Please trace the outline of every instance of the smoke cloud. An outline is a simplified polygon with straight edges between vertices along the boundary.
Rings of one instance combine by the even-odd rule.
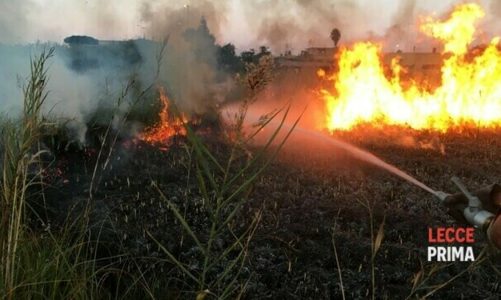
[[[270,46],[274,52],[282,52],[288,49],[297,52],[306,46],[333,46],[329,36],[331,31],[335,26],[341,30],[343,40],[348,41],[363,36],[365,31],[368,26],[369,14],[372,5],[367,2],[365,9],[361,7],[359,1],[350,1],[346,0],[336,1],[314,0],[310,1],[302,0],[287,1],[283,0],[278,1],[246,2],[242,4],[247,22],[254,24],[257,33],[256,38],[258,43]]]
[[[415,21],[416,15],[433,13],[440,14],[450,9],[458,1],[448,0],[441,1],[429,0],[416,1],[368,0],[278,0],[274,1],[214,0],[110,0],[106,1],[94,0],[5,0],[0,2],[0,43],[21,43],[50,40],[60,42],[64,37],[75,34],[83,34],[93,36],[99,39],[127,39],[145,36],[149,38],[157,36],[159,32],[152,32],[150,28],[176,28],[180,31],[184,27],[196,25],[201,15],[205,16],[218,42],[232,42],[241,50],[266,44],[278,53],[287,46],[299,51],[309,45],[328,46],[332,44],[328,35],[334,26],[342,31],[342,42],[346,43],[372,36],[384,37],[387,29],[397,26],[400,32],[404,31],[400,25]],[[494,16],[499,16],[500,5],[498,0],[477,0]]]
[[[391,25],[386,32],[383,38],[386,42],[386,43],[390,48],[393,47],[397,50],[399,50],[401,45],[411,45],[417,41],[416,26],[416,15],[417,9],[415,0],[405,0],[400,2],[397,11],[393,17]]]
[[[86,123],[99,106],[103,108],[113,105],[123,84],[128,76],[126,72],[117,72],[117,67],[110,65],[103,65],[98,68],[92,68],[83,72],[79,72],[70,64],[74,58],[71,54],[71,48],[47,44],[35,44],[27,46],[12,46],[0,45],[0,56],[2,60],[2,65],[0,69],[0,102],[2,106],[2,113],[14,119],[22,108],[23,95],[22,90],[28,79],[30,58],[34,57],[50,47],[55,47],[55,54],[48,62],[48,71],[49,79],[47,87],[48,95],[44,107],[44,113],[56,118],[64,118],[69,126],[73,129],[73,133],[78,140],[83,141],[86,133]]]
[[[168,42],[165,58],[161,67],[161,79],[166,82],[168,90],[182,110],[197,113],[201,113],[209,107],[216,104],[224,98],[223,94],[231,84],[231,79],[221,80],[225,74],[217,69],[217,56],[216,37],[225,21],[224,17],[227,10],[227,3],[223,1],[208,1],[200,0],[177,6],[167,5],[161,2],[157,3],[145,2],[141,8],[141,17],[146,35],[156,40],[160,40],[168,37]],[[145,55],[146,58],[152,55]]]
[[[214,3],[206,1],[193,2],[188,6],[170,6],[149,1],[144,3],[138,8],[141,18],[142,29],[145,36],[158,42],[140,39],[130,41],[114,42],[101,40],[98,45],[76,45],[44,44],[14,45],[0,44],[0,102],[4,113],[14,116],[21,111],[22,99],[22,87],[29,73],[29,62],[31,57],[50,47],[55,47],[55,55],[50,60],[48,89],[50,93],[45,106],[46,112],[54,116],[69,119],[76,138],[82,141],[85,139],[86,125],[98,109],[112,109],[124,87],[130,78],[135,77],[143,88],[158,79],[158,84],[165,86],[171,99],[175,101],[181,110],[190,113],[200,113],[222,101],[226,92],[231,86],[231,78],[217,69],[217,50],[215,38],[211,34],[219,31],[225,7],[222,2]],[[30,18],[28,11],[38,4],[26,1],[17,5],[14,1],[1,4],[13,16],[8,18],[2,15],[1,24],[10,29],[6,41],[15,41],[27,28],[11,26],[18,16],[26,16],[25,21]],[[113,4],[107,3],[99,14],[100,27],[112,30],[121,22],[119,17],[110,16],[109,12],[114,9]],[[161,64],[157,67],[159,51],[163,39],[167,39],[167,46],[163,53]],[[160,73],[156,79],[156,70],[159,66]]]

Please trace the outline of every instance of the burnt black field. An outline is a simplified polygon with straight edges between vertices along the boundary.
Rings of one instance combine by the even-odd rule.
[[[312,144],[308,146],[289,144],[257,180],[237,218],[231,225],[237,232],[246,227],[255,213],[262,212],[261,221],[249,245],[245,266],[238,275],[242,280],[243,299],[341,299],[343,289],[347,299],[367,299],[372,293],[371,271],[374,267],[376,299],[398,299],[428,297],[432,299],[484,298],[493,300],[500,295],[500,256],[489,250],[482,234],[477,230],[475,247],[476,263],[430,263],[426,262],[427,228],[433,226],[452,226],[455,222],[432,196],[384,171],[353,159],[346,153]],[[178,299],[195,298],[194,286],[163,254],[157,241],[195,271],[200,267],[195,246],[158,193],[152,182],[179,208],[198,234],[206,231],[208,222],[203,212],[199,187],[196,180],[194,167],[186,154],[187,139],[179,137],[167,146],[151,145],[140,142],[120,141],[112,152],[110,168],[100,173],[96,189],[92,196],[89,232],[99,240],[97,253],[105,262],[115,255],[125,254],[127,258],[116,267],[136,275],[140,271],[157,296]],[[471,190],[499,181],[501,134],[499,130],[475,130],[459,132],[437,133],[409,132],[417,141],[431,141],[440,147],[406,146],[391,141],[391,135],[374,129],[370,134],[363,130],[334,134],[339,138],[364,148],[421,180],[433,188],[454,193],[458,191],[449,179],[458,175]],[[47,173],[46,206],[39,210],[56,226],[69,215],[79,215],[89,196],[89,186],[98,151],[94,146],[55,148]],[[218,131],[205,130],[202,135],[204,141],[215,155],[223,161],[229,154],[229,146]],[[384,219],[382,244],[371,263],[371,215],[375,236]],[[111,290],[123,291],[131,283],[124,279],[118,281],[111,276],[104,286]],[[217,241],[218,247],[224,247],[227,242],[224,237]],[[249,149],[242,160],[258,149]],[[141,291],[131,297],[142,297]],[[154,242],[147,232],[156,238]]]

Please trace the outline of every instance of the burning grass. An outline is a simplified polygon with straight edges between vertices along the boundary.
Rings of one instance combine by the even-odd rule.
[[[163,88],[159,88],[159,99],[161,104],[161,108],[159,116],[160,119],[157,124],[140,134],[139,139],[148,143],[155,144],[167,144],[172,137],[179,136],[186,136],[185,123],[188,121],[184,115],[174,117],[170,116],[169,107],[169,100]]]
[[[472,124],[476,127],[486,128],[499,126],[501,117],[500,82],[501,54],[498,37],[493,38],[483,50],[478,49],[473,53],[467,49],[474,41],[476,29],[475,25],[485,14],[479,4],[459,4],[446,21],[437,21],[429,17],[422,22],[421,29],[424,33],[440,41],[443,45],[444,51],[441,56],[444,61],[440,71],[441,81],[438,86],[430,90],[426,84],[412,79],[405,80],[401,77],[410,71],[402,66],[398,54],[390,63],[388,75],[383,66],[382,46],[371,42],[359,42],[348,48],[342,48],[337,56],[338,71],[329,78],[333,88],[321,90],[326,107],[326,117],[323,126],[329,130],[349,130],[362,123],[409,126],[418,130],[435,130],[444,132],[451,128]]]

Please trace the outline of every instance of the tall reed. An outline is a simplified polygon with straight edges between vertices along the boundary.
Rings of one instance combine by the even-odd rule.
[[[53,54],[54,49],[49,49],[31,61],[30,77],[23,90],[24,98],[22,115],[19,122],[8,121],[4,126],[2,138],[3,146],[3,166],[1,191],[0,234],[1,256],[1,276],[3,280],[3,286],[7,292],[14,288],[19,243],[21,239],[25,238],[26,197],[28,187],[32,184],[35,176],[30,176],[30,167],[34,165],[42,153],[37,147],[44,121],[41,114],[42,106],[47,97],[46,87],[47,81],[46,62]]]

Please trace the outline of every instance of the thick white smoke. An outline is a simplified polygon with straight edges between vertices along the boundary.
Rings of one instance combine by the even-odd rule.
[[[175,17],[178,28],[197,21],[200,10],[205,14],[218,42],[231,41],[241,50],[266,44],[270,45],[278,51],[282,51],[286,44],[297,50],[307,47],[309,43],[317,45],[331,45],[328,34],[333,27],[339,27],[343,33],[343,42],[365,38],[369,35],[384,36],[387,29],[399,24],[412,22],[418,14],[441,14],[462,1],[446,0],[441,1],[431,0],[409,1],[379,0],[272,0],[258,1],[236,0],[109,0],[2,0],[0,4],[0,43],[23,43],[49,40],[59,42],[65,37],[74,34],[85,34],[101,39],[127,39],[145,36],[151,38],[148,28],[163,21],[156,20],[159,15],[162,19],[174,12],[182,11],[181,15]],[[499,29],[500,2],[496,0],[475,0],[483,5],[489,12],[490,22],[494,31]]]

